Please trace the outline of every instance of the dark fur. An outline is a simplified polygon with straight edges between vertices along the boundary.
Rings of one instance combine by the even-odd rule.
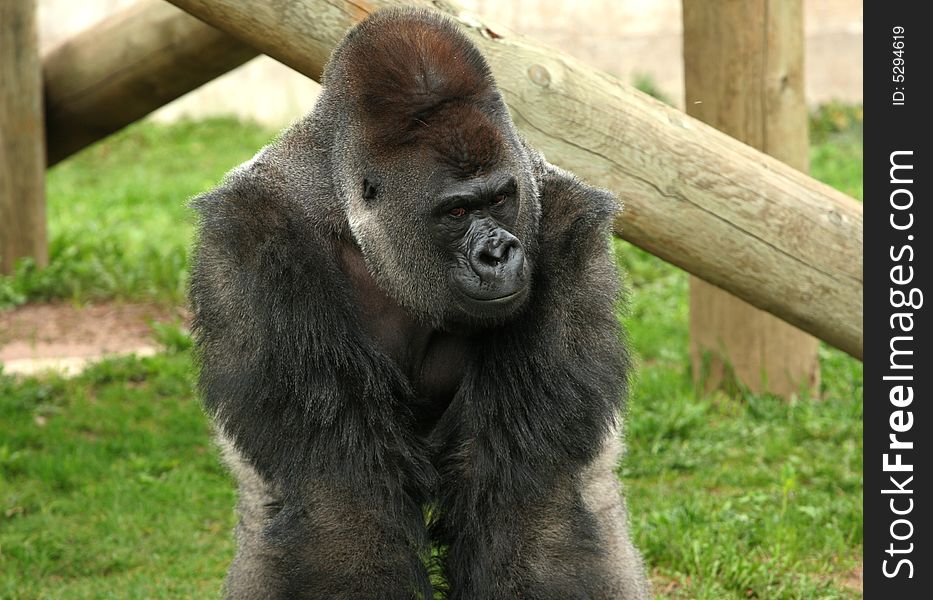
[[[432,540],[443,548],[443,568],[449,598],[644,598],[647,593],[640,560],[629,542],[620,498],[610,492],[598,509],[588,498],[597,482],[615,490],[614,474],[599,460],[613,436],[629,369],[615,312],[619,288],[606,236],[617,205],[609,194],[589,188],[551,166],[519,140],[482,57],[452,24],[427,12],[393,11],[378,13],[349,32],[325,72],[325,90],[312,114],[195,203],[201,217],[191,288],[202,395],[241,483],[239,550],[226,585],[231,598],[432,598],[425,562]],[[524,309],[505,321],[450,329],[452,309],[426,234],[404,219],[412,208],[392,205],[410,189],[427,189],[442,170],[447,177],[466,178],[503,167],[519,176],[522,212],[515,229],[534,268],[531,292]],[[393,238],[391,251],[354,230],[350,217],[367,202],[384,203],[372,224],[409,228],[411,240]],[[376,200],[362,199],[362,172],[380,181]],[[428,534],[423,511],[428,506],[433,519]],[[388,254],[404,257],[407,266],[389,262]]]

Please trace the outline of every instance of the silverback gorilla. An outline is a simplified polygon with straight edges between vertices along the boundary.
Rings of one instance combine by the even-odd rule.
[[[518,135],[483,56],[451,22],[428,11],[393,10],[376,13],[352,29],[335,50],[324,74],[324,89],[312,113],[194,202],[201,220],[190,289],[204,405],[216,424],[221,447],[239,482],[238,549],[224,585],[227,598],[432,599],[436,593],[452,599],[641,599],[649,597],[641,560],[629,538],[627,516],[613,469],[619,453],[618,420],[627,377],[627,359],[615,310],[619,288],[607,236],[616,200],[549,164]]]

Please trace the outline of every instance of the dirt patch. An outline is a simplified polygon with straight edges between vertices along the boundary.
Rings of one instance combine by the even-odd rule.
[[[649,576],[653,592],[655,597],[670,600],[688,600],[689,596],[685,588],[684,582],[662,573],[657,569],[651,569]],[[689,583],[689,576],[685,580]]]
[[[863,592],[863,568],[859,566],[846,573],[844,577],[840,580],[843,587],[851,591]]]
[[[154,304],[122,303],[113,302],[81,306],[63,303],[32,304],[0,313],[0,363],[4,364],[4,372],[32,372],[49,368],[71,372],[79,369],[89,361],[116,354],[151,354],[158,348],[153,336],[152,323],[187,323],[187,315],[183,309]]]

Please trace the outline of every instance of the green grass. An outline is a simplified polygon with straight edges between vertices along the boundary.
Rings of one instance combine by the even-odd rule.
[[[635,535],[663,595],[679,598],[857,598],[862,538],[862,365],[833,349],[821,348],[822,384],[818,399],[783,400],[749,394],[698,395],[690,376],[687,349],[687,279],[685,273],[619,240],[615,247],[633,293],[625,320],[639,365],[627,422],[628,455],[618,470],[628,491]],[[16,379],[0,375],[0,598],[215,598],[232,553],[233,487],[220,465],[193,390],[189,340],[174,327],[160,327],[158,334],[168,351],[152,358],[108,360],[70,381],[55,377]],[[171,125],[139,124],[53,169],[47,177],[52,266],[39,274],[25,262],[16,275],[0,279],[0,303],[10,305],[50,297],[81,302],[101,298],[146,299],[172,303],[182,301],[193,218],[185,200],[214,184],[227,169],[252,155],[273,134],[256,126],[225,120]],[[861,197],[861,111],[832,106],[813,115],[812,173],[837,188]]]
[[[231,541],[233,490],[210,442],[207,424],[192,393],[190,355],[171,353],[139,360],[128,358],[106,362],[74,379],[31,379],[18,383],[9,378],[0,379],[0,547],[0,598],[215,598],[225,566],[232,558]]]
[[[640,361],[627,419],[628,453],[619,471],[628,490],[637,543],[661,580],[670,582],[676,591],[673,597],[702,599],[747,598],[860,598],[859,592],[843,587],[861,565],[862,517],[862,365],[836,350],[821,348],[822,385],[819,399],[803,398],[788,402],[767,395],[698,395],[689,373],[686,274],[623,242],[616,242],[620,262],[629,271],[634,291],[630,311],[625,320]]]
[[[83,301],[105,298],[142,299],[181,303],[184,299],[188,252],[193,230],[193,214],[187,207],[187,199],[214,186],[228,169],[247,159],[272,138],[273,132],[229,119],[214,119],[201,122],[182,122],[168,127],[145,123],[133,126],[50,170],[47,179],[47,201],[50,265],[39,272],[30,261],[21,261],[14,277],[0,277],[0,308],[29,301],[62,298]]]
[[[836,103],[831,103],[821,107],[812,113],[810,119],[811,141],[811,150],[810,159],[812,176],[854,197],[859,200],[863,200],[863,113],[861,105],[847,105]]]

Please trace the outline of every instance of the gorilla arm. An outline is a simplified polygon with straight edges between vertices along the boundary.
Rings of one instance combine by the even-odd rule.
[[[453,598],[641,599],[649,597],[641,561],[629,538],[627,517],[613,469],[618,458],[617,419],[629,369],[617,318],[618,276],[609,245],[609,223],[618,206],[609,194],[583,185],[568,174],[542,162],[538,166],[542,216],[532,296],[523,314],[480,350],[451,409],[438,426],[437,439],[447,459],[440,465],[442,495],[437,526],[438,536],[446,545],[446,573]]]
[[[225,452],[240,481],[240,515],[238,554],[227,580],[227,597],[352,598],[412,597],[414,590],[430,598],[430,585],[419,555],[427,546],[420,505],[432,475],[423,453],[410,433],[407,385],[394,366],[377,353],[356,325],[355,307],[335,258],[331,237],[312,225],[292,193],[284,193],[275,169],[261,159],[233,173],[223,186],[195,201],[200,215],[199,239],[192,274],[191,293],[204,403],[216,423]]]

